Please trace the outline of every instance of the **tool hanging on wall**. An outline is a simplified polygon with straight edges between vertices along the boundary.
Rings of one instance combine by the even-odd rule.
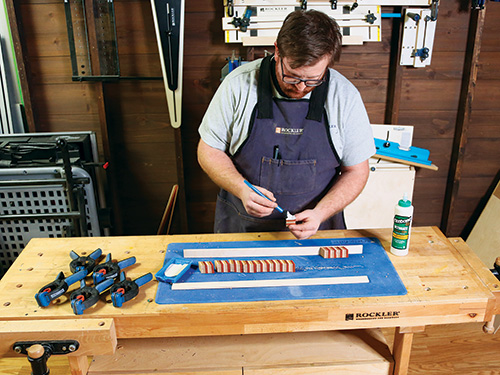
[[[268,45],[272,46],[286,16],[297,9],[313,9],[321,11],[329,15],[336,20],[340,27],[343,35],[343,44],[362,44],[366,41],[380,41],[381,18],[380,14],[381,8],[377,5],[358,6],[358,2],[352,2],[341,7],[337,7],[337,2],[331,3],[326,1],[320,2],[308,2],[303,0],[296,2],[292,0],[284,1],[252,1],[250,6],[246,0],[233,0],[230,8],[226,5],[225,16],[222,20],[222,28],[225,33],[226,43],[241,43],[246,46],[258,45],[263,46]],[[234,16],[229,16],[231,11]]]
[[[120,75],[114,3],[112,0],[94,0],[93,6],[89,9],[84,0],[64,0],[66,20],[73,76],[72,77],[73,81],[114,79],[118,79]],[[91,55],[95,53],[98,57],[93,59]],[[96,62],[93,66],[92,61]],[[91,47],[94,43],[97,45]]]
[[[184,0],[151,0],[157,39],[164,82],[165,86],[171,126],[177,129],[181,124],[182,93],[183,63],[184,31],[184,22],[185,4]]]
[[[431,22],[437,18],[437,7],[439,0],[309,0],[249,0],[226,0],[225,7],[225,16],[222,20],[222,28],[225,34],[226,43],[241,43],[245,46],[272,46],[286,16],[297,9],[313,9],[321,11],[331,16],[339,25],[343,36],[342,41],[343,45],[362,44],[366,42],[381,41],[381,6],[425,6],[431,9]],[[429,59],[432,48],[418,50],[417,57],[421,60]],[[251,9],[251,17],[248,15]]]
[[[433,1],[432,9],[413,9],[410,11],[406,11],[404,18],[404,29],[402,39],[402,43],[400,65],[411,65],[415,67],[422,67],[430,65],[433,47],[437,17],[437,1]]]
[[[115,9],[113,0],[64,0],[64,4],[67,32],[72,70],[72,81],[113,82],[121,80],[159,80],[163,77],[151,76],[121,76],[118,48],[118,40]]]
[[[234,27],[239,29],[242,32],[246,32],[247,28],[250,24],[250,19],[252,15],[253,12],[252,7],[248,6],[245,11],[243,17],[233,17],[233,19],[230,24],[234,25]]]

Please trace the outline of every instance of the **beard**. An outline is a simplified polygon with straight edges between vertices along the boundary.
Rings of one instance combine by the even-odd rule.
[[[300,99],[302,98],[309,93],[315,88],[313,87],[305,87],[304,90],[299,90],[297,86],[298,85],[287,84],[283,82],[280,82],[280,85],[283,92],[284,93],[290,98],[296,99]]]

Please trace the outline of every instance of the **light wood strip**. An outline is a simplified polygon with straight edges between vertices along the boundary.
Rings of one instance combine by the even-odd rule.
[[[293,256],[302,256],[319,255],[320,246],[298,246],[294,247],[262,247],[240,248],[223,248],[184,249],[184,258],[204,258],[219,257],[223,258],[230,257],[260,257]],[[350,254],[363,254],[363,245],[337,245],[346,247]]]
[[[247,288],[266,287],[304,286],[323,285],[353,284],[370,282],[367,276],[348,276],[344,277],[313,278],[295,279],[278,279],[256,280],[227,281],[205,282],[192,282],[176,283],[172,284],[172,290],[188,290],[211,289]]]

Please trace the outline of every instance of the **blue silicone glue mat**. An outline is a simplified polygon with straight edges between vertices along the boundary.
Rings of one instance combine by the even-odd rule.
[[[348,298],[405,295],[407,291],[382,245],[377,238],[350,238],[348,239],[324,239],[261,241],[210,242],[202,243],[172,243],[168,245],[164,263],[175,257],[183,257],[183,249],[212,249],[235,248],[270,247],[320,246],[363,245],[363,254],[351,255],[347,258],[325,259],[318,255],[310,256],[282,256],[278,258],[293,260],[296,266],[296,272],[284,273],[225,273],[201,274],[197,267],[198,261],[213,261],[217,259],[238,259],[242,260],[259,259],[274,259],[270,257],[194,258],[193,266],[176,282],[178,283],[271,279],[361,276],[367,275],[369,283],[353,284],[265,287],[247,288],[180,290],[172,290],[169,283],[159,282],[155,301],[159,304],[176,304],[232,302],[311,299]]]

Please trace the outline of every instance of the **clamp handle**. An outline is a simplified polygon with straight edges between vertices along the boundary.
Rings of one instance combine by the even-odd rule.
[[[109,279],[114,279],[118,277],[121,270],[132,265],[136,263],[136,258],[134,257],[127,258],[121,261],[117,262],[112,262],[112,258],[111,253],[107,254],[105,263],[99,265],[94,268],[93,277],[94,284],[98,284],[103,281]]]
[[[81,270],[76,273],[69,276],[65,279],[65,283],[69,286],[83,279],[87,276],[87,271],[85,270]]]
[[[35,298],[37,302],[40,307],[45,307],[49,306],[50,302],[56,299],[65,293],[72,284],[83,279],[87,276],[87,270],[82,270],[66,278],[64,277],[64,273],[60,272],[54,281],[46,285],[40,289],[38,293],[35,294]]]
[[[135,283],[140,287],[144,285],[153,279],[152,273],[148,273],[134,280]]]
[[[118,266],[119,266],[121,270],[130,266],[136,263],[136,259],[133,255],[132,257],[130,257],[118,262]]]
[[[139,287],[147,283],[152,280],[152,274],[148,273],[132,281],[126,280],[124,271],[120,275],[120,282],[112,286],[111,291],[110,291],[113,304],[114,307],[122,307],[123,303],[124,303],[136,297],[139,291]]]
[[[71,305],[73,312],[77,315],[81,315],[87,309],[93,306],[98,302],[100,294],[110,287],[114,283],[114,279],[108,279],[95,286],[86,286],[76,291],[71,294]]]

